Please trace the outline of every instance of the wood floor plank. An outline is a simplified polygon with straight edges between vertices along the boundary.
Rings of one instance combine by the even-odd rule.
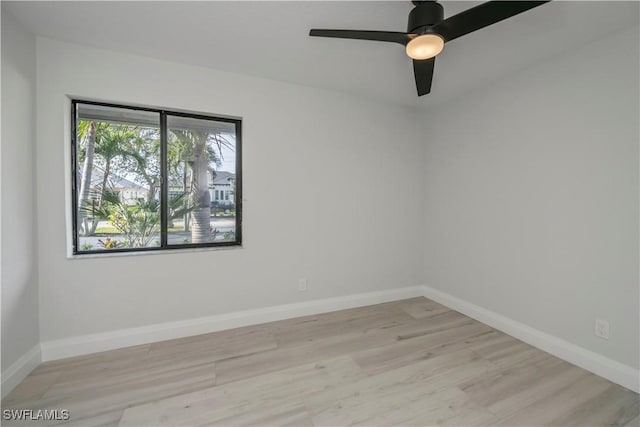
[[[553,424],[568,426],[581,426],[585,427],[592,426],[608,425],[615,426],[627,425],[632,422],[634,417],[636,417],[636,427],[639,427],[637,421],[637,415],[640,411],[640,399],[638,395],[632,393],[620,386],[615,384],[610,384],[602,379],[598,379],[609,386],[604,392],[597,394],[590,399],[573,408],[573,410],[553,420]]]
[[[188,357],[192,354],[206,352],[212,360],[219,360],[277,348],[277,344],[274,335],[267,331],[252,329],[239,328],[218,333],[201,335],[194,337],[182,338],[150,344],[147,358],[153,358],[165,356],[179,358]]]
[[[465,392],[472,400],[486,407],[488,407],[512,396],[515,394],[526,391],[538,383],[565,371],[567,367],[566,363],[554,358],[550,358],[547,360],[536,362],[506,369],[498,368],[493,368],[488,375],[475,379],[468,379],[460,385],[461,390]]]
[[[11,393],[2,401],[3,407],[15,404],[21,404],[26,401],[31,401],[40,399],[56,382],[62,374],[61,372],[54,371],[52,372],[32,373],[13,389]]]
[[[565,395],[564,391],[570,386],[592,374],[566,363],[566,368],[560,372],[556,372],[553,377],[545,377],[544,381],[540,381],[518,392],[515,392],[507,397],[496,402],[488,406],[489,410],[500,417],[501,419],[508,420],[516,416],[520,415],[525,408],[534,407],[540,402],[545,400],[550,396],[561,396],[563,399]]]
[[[459,313],[450,310],[450,311],[432,316],[428,321],[421,319],[417,320],[412,318],[411,320],[389,326],[385,328],[389,333],[395,334],[397,340],[401,341],[452,329],[457,327],[474,323],[473,320]]]
[[[175,379],[192,377],[197,380],[197,375],[204,373],[210,382],[215,382],[215,363],[212,357],[206,354],[195,354],[187,358],[168,361],[164,359],[158,360],[146,360],[145,363],[124,369],[114,370],[99,376],[92,376],[85,379],[74,374],[71,379],[61,380],[47,390],[43,396],[44,398],[61,397],[72,395],[92,394],[97,389],[102,391],[135,389],[152,380],[156,381],[160,384],[169,384]]]
[[[293,347],[283,347],[250,355],[218,361],[216,365],[217,384],[223,384],[267,373],[281,370],[289,367],[333,357],[343,354],[348,354],[361,348],[369,348],[394,342],[393,336],[383,331],[374,330],[369,332],[353,332],[310,341]]]
[[[117,383],[104,387],[82,388],[75,392],[62,394],[26,402],[17,402],[2,408],[44,410],[67,409],[71,417],[71,421],[78,422],[83,419],[94,418],[105,413],[124,409],[129,406],[141,404],[172,396],[187,393],[216,385],[213,365],[206,365],[183,369],[171,370],[153,377],[136,378]],[[60,422],[50,422],[42,425],[52,425],[61,424]]]
[[[586,374],[576,381],[558,390],[554,390],[548,389],[544,397],[525,407],[521,408],[510,416],[501,418],[497,425],[511,426],[516,425],[557,425],[556,420],[569,417],[587,402],[600,394],[604,393],[610,385],[607,381],[600,378],[592,374]]]
[[[124,411],[120,426],[138,426],[143,424],[160,426],[181,425],[242,425],[250,419],[263,420],[269,415],[269,408],[273,415],[298,418],[309,418],[305,411],[302,415],[303,401],[306,395],[324,390],[328,387],[352,381],[361,374],[356,364],[348,357],[343,356],[338,358],[303,365],[201,390],[197,392],[186,394],[131,408]]]
[[[458,325],[448,330],[444,330],[407,339],[398,339],[385,345],[356,352],[353,356],[361,368],[370,373],[381,372],[399,367],[443,353],[464,347],[464,340],[479,336],[483,337],[492,333],[491,328],[477,322]]]
[[[639,426],[639,395],[425,298],[411,299],[285,320],[49,362],[40,365],[2,401],[2,409],[69,409],[71,421],[31,422],[2,421],[4,426],[64,425],[68,427],[93,426],[300,425],[351,425],[560,426]]]
[[[466,378],[484,374],[491,368],[490,363],[477,358],[468,350],[462,350],[455,353],[440,356],[406,365],[402,367],[368,376],[362,377],[340,387],[334,387],[312,395],[307,398],[306,403],[316,425],[378,424],[387,422],[385,416],[397,412],[397,416],[391,416],[388,420],[400,421],[400,417],[414,417],[418,408],[427,406],[436,399],[437,406],[448,407],[446,402],[439,400],[444,394],[451,393],[464,396],[463,392],[456,388],[456,384]]]
[[[415,298],[403,301],[400,308],[416,319],[424,319],[438,314],[451,312],[452,311],[448,308],[431,300],[424,298]]]
[[[318,315],[301,322],[291,323],[285,328],[278,328],[274,333],[279,347],[289,347],[329,337],[334,337],[338,335],[366,333],[376,330],[393,330],[397,327],[405,325],[415,324],[414,319],[397,306],[385,304],[384,306],[363,307],[355,309],[347,310],[342,315],[333,317],[329,314]]]
[[[637,416],[624,425],[624,427],[640,427],[640,415],[637,415]]]
[[[112,411],[108,412],[104,412],[100,414],[93,417],[88,417],[75,420],[64,424],[64,427],[117,427],[122,416],[124,410],[122,409]]]
[[[423,402],[410,412],[413,415],[408,419],[401,425],[416,426],[430,426],[434,425],[453,426],[482,426],[493,425],[495,422],[495,416],[487,410],[483,408],[471,401],[459,390],[453,388],[448,395],[443,393],[439,394],[437,398],[433,399],[433,403],[427,402]],[[434,407],[434,403],[438,400],[442,402]]]
[[[314,426],[310,418],[306,409],[303,405],[294,405],[286,404],[276,406],[272,405],[263,407],[257,410],[248,411],[236,416],[215,421],[209,424],[204,424],[207,426],[220,426],[222,427],[231,425],[236,426],[309,426]]]
[[[148,353],[150,346],[147,344],[102,352],[86,355],[45,362],[38,366],[32,373],[37,374],[49,372],[69,372],[86,373],[99,372],[110,368],[116,366],[135,364]]]

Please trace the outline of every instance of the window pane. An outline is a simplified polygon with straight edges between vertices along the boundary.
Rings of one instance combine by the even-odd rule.
[[[86,252],[106,250],[151,247],[160,246],[160,134],[159,113],[78,103],[76,113],[76,193],[76,214],[77,252]]]
[[[167,115],[167,138],[168,181],[170,198],[167,215],[169,222],[168,235],[168,245],[176,245],[232,242],[236,242],[236,209],[235,200],[236,170],[236,129],[234,123],[207,119],[199,119],[174,115]],[[224,192],[228,192],[228,197],[224,197]]]

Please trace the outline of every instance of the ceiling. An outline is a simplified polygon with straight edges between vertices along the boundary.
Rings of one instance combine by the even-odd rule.
[[[420,98],[416,95],[411,61],[406,57],[403,47],[396,44],[308,37],[308,32],[311,27],[405,31],[408,14],[412,7],[410,1],[296,1],[274,2],[269,1],[195,2],[178,1],[106,2],[81,1],[3,2],[1,6],[8,8],[28,29],[39,35],[60,40],[293,83],[351,93],[409,106],[430,106],[544,61],[551,57],[639,23],[639,3],[599,1],[583,2],[554,1],[451,42],[437,58],[432,93]],[[481,2],[442,1],[446,18]]]

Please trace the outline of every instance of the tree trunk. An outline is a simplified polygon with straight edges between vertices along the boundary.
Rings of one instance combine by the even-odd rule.
[[[78,204],[78,210],[77,214],[79,235],[88,235],[87,207],[87,203],[89,199],[95,148],[96,132],[97,126],[96,122],[91,122],[89,126],[89,132],[87,136],[87,144],[84,162],[82,170]]]
[[[188,181],[187,177],[188,163],[185,159],[184,163],[183,174],[183,192],[186,193],[187,191],[187,185]],[[189,212],[184,213],[184,231],[186,232],[190,231],[190,219],[191,217]]]
[[[211,241],[210,214],[211,216],[210,197],[208,189],[208,156],[206,144],[207,136],[204,136],[196,142],[194,149],[194,158],[192,176],[193,183],[192,204],[195,207],[191,214],[192,224],[191,235],[192,239],[192,243],[206,243]]]
[[[109,159],[105,159],[106,161],[103,179],[102,182],[101,193],[101,197],[99,203],[99,207],[101,208],[103,204],[104,196],[106,189],[110,172],[110,166],[111,160]]]
[[[147,179],[147,183],[149,187],[149,189],[147,193],[147,201],[149,202],[153,200],[155,200],[156,190],[156,186],[157,184],[156,179]]]
[[[153,177],[149,175],[145,172],[141,170],[141,174],[143,178],[148,186],[147,195],[147,202],[152,202],[150,201],[155,200],[155,197],[158,185],[159,178]]]
[[[111,160],[106,158],[106,162],[104,174],[101,186],[101,197],[98,203],[99,210],[103,205],[104,193],[105,193],[109,175],[110,173],[110,166]],[[94,236],[96,230],[99,223],[99,219],[94,216],[91,221],[87,220],[84,221],[85,236]]]

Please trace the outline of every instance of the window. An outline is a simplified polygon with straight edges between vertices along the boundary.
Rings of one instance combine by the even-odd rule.
[[[74,100],[72,104],[73,254],[143,251],[218,246],[241,245],[241,120],[147,108],[132,107]],[[229,177],[232,192],[237,200],[220,214],[212,207],[210,190],[215,176]],[[218,189],[214,197],[218,201]]]

